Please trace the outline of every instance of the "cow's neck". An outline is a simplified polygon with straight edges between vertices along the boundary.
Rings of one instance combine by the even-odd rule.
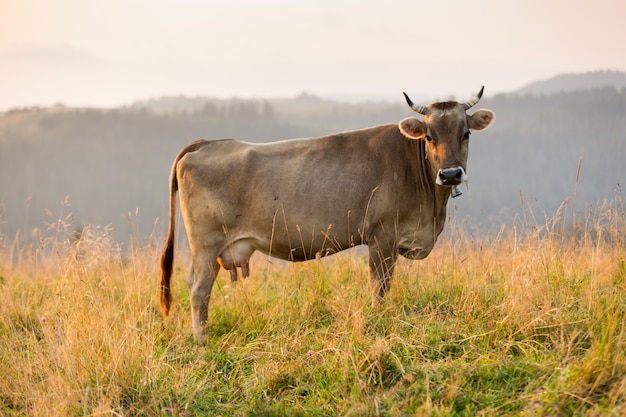
[[[446,206],[451,193],[451,188],[440,186],[435,183],[435,172],[427,159],[423,142],[412,139],[404,150],[407,158],[411,158],[410,164],[413,168],[411,191],[406,190],[411,196],[404,206],[406,210],[411,210],[405,213],[404,222],[398,226],[399,234],[399,253],[410,259],[422,259],[428,255],[433,248],[438,236],[442,232],[446,219]]]
[[[420,140],[418,141],[409,141],[412,147],[416,148],[418,164],[418,171],[416,174],[416,196],[419,200],[424,195],[432,195],[432,211],[428,213],[423,213],[429,220],[436,219],[435,226],[437,235],[442,231],[444,223],[446,219],[446,211],[448,200],[451,194],[451,188],[438,185],[435,183],[436,173],[427,157],[426,146],[424,142]]]

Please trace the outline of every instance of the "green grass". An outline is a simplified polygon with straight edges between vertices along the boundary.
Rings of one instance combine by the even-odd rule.
[[[174,276],[174,310],[166,321],[158,310],[158,251],[154,244],[132,244],[120,252],[106,229],[85,227],[79,240],[63,226],[46,233],[38,247],[24,248],[5,238],[1,239],[0,284],[0,415],[247,416],[287,416],[525,415],[621,415],[626,412],[626,218],[618,203],[579,217],[578,231],[564,230],[560,222],[503,225],[500,233],[471,236],[453,223],[426,261],[400,261],[388,297],[378,310],[370,308],[366,257],[350,251],[324,260],[288,265],[255,254],[251,278],[231,284],[227,273],[221,273],[210,304],[210,334],[205,347],[194,343],[186,287],[187,264],[179,263]]]

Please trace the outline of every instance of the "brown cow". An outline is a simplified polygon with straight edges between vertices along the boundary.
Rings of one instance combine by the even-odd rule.
[[[180,192],[181,209],[193,260],[188,281],[195,337],[200,343],[206,338],[209,297],[220,266],[230,271],[232,280],[237,279],[237,267],[245,277],[249,274],[249,257],[257,250],[277,258],[293,261],[303,261],[331,254],[359,245],[368,245],[372,302],[375,306],[388,290],[398,254],[411,259],[422,259],[429,254],[444,226],[447,202],[452,193],[459,192],[457,186],[467,180],[466,168],[470,131],[486,129],[496,117],[491,110],[479,110],[470,115],[465,112],[478,102],[482,94],[483,89],[465,104],[451,101],[416,107],[405,93],[406,101],[414,111],[424,115],[423,121],[413,117],[405,118],[398,124],[389,124],[315,138],[300,139],[264,144],[250,144],[231,139],[194,142],[180,150],[171,169],[169,227],[167,242],[161,258],[161,310],[166,317],[171,303],[170,283],[173,262],[176,209],[176,191]]]

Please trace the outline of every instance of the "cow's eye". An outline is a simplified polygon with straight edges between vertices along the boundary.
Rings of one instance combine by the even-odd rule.
[[[432,142],[433,140],[431,136],[429,135],[425,135],[425,140],[428,142]]]
[[[465,133],[463,137],[464,140],[468,140],[470,137],[470,132],[468,131],[466,132]]]

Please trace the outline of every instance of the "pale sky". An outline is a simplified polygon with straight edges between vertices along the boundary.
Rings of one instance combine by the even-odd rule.
[[[537,80],[563,73],[609,70],[626,71],[626,1],[622,0],[375,0],[318,0],[305,2],[294,0],[171,0],[0,0],[0,111],[15,107],[61,103],[72,106],[116,106],[165,95],[232,97],[292,97],[304,91],[326,97],[394,98],[406,90],[414,98],[468,97],[485,84],[487,95],[510,91]]]

